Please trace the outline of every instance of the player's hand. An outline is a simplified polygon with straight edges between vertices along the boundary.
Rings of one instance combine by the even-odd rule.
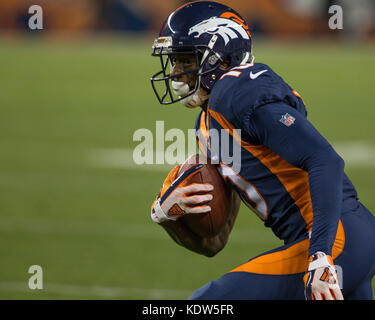
[[[203,204],[213,199],[213,196],[207,192],[213,191],[213,186],[209,184],[197,184],[185,185],[187,179],[201,169],[203,165],[201,164],[197,164],[184,172],[183,174],[176,179],[180,166],[176,166],[168,175],[164,182],[160,192],[153,204],[151,210],[151,218],[158,223],[168,220],[175,220],[179,217],[186,214],[196,214],[205,213],[211,211],[210,206]]]
[[[305,295],[306,299],[311,300],[343,300],[343,296],[340,289],[338,280],[336,272],[334,267],[332,258],[322,252],[318,252],[309,258],[310,261],[307,273],[304,275],[305,291]]]

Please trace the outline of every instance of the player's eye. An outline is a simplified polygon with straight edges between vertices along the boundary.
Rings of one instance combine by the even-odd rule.
[[[193,64],[192,59],[185,59],[183,62],[183,63],[185,66],[189,66]]]
[[[193,61],[194,61],[193,59],[189,58],[174,57],[170,57],[170,61],[172,68],[175,68],[177,64],[182,70],[191,69],[194,63]]]

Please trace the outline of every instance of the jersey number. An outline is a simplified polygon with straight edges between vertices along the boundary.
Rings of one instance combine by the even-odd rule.
[[[229,166],[223,163],[221,163],[219,170],[224,179],[230,180],[233,185],[237,188],[243,201],[251,210],[257,214],[259,218],[265,221],[267,217],[267,213],[268,209],[265,201],[258,191],[254,185],[245,180],[240,176]]]

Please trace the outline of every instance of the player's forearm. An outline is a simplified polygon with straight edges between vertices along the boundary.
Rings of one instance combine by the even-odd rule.
[[[344,171],[344,162],[331,147],[321,151],[325,153],[324,157],[322,153],[314,159],[309,160],[309,180],[311,197],[313,208],[313,220],[309,253],[310,256],[319,250],[329,255],[331,254],[331,250],[334,242],[341,211],[342,199],[342,182]]]
[[[180,245],[191,251],[210,257],[214,256],[217,252],[221,250],[220,245],[217,241],[215,237],[209,240],[203,238],[197,235],[188,229],[182,222],[177,220],[178,221],[165,221],[160,224],[175,242]]]
[[[225,226],[221,232],[217,236],[210,238],[203,238],[192,232],[180,221],[165,221],[160,224],[176,243],[194,252],[210,257],[215,255],[224,248],[228,240],[231,231],[234,225],[240,206],[241,201],[236,192],[232,191],[232,196],[231,205],[232,203],[231,213]]]
[[[342,190],[344,170],[344,163],[328,142],[300,112],[283,103],[274,103],[258,109],[253,113],[250,122],[247,126],[249,134],[289,163],[294,166],[308,172],[309,180],[309,188],[313,210],[312,215],[312,228],[309,254],[311,255],[318,251],[330,254],[336,233],[342,205]],[[290,126],[285,125],[280,119],[285,114],[292,116],[294,120]]]

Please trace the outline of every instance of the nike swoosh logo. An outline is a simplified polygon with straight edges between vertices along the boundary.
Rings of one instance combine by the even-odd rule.
[[[253,74],[251,70],[250,74],[250,78],[253,80],[260,76],[262,74],[268,71],[267,69],[265,70],[263,70],[258,72],[254,74]]]

